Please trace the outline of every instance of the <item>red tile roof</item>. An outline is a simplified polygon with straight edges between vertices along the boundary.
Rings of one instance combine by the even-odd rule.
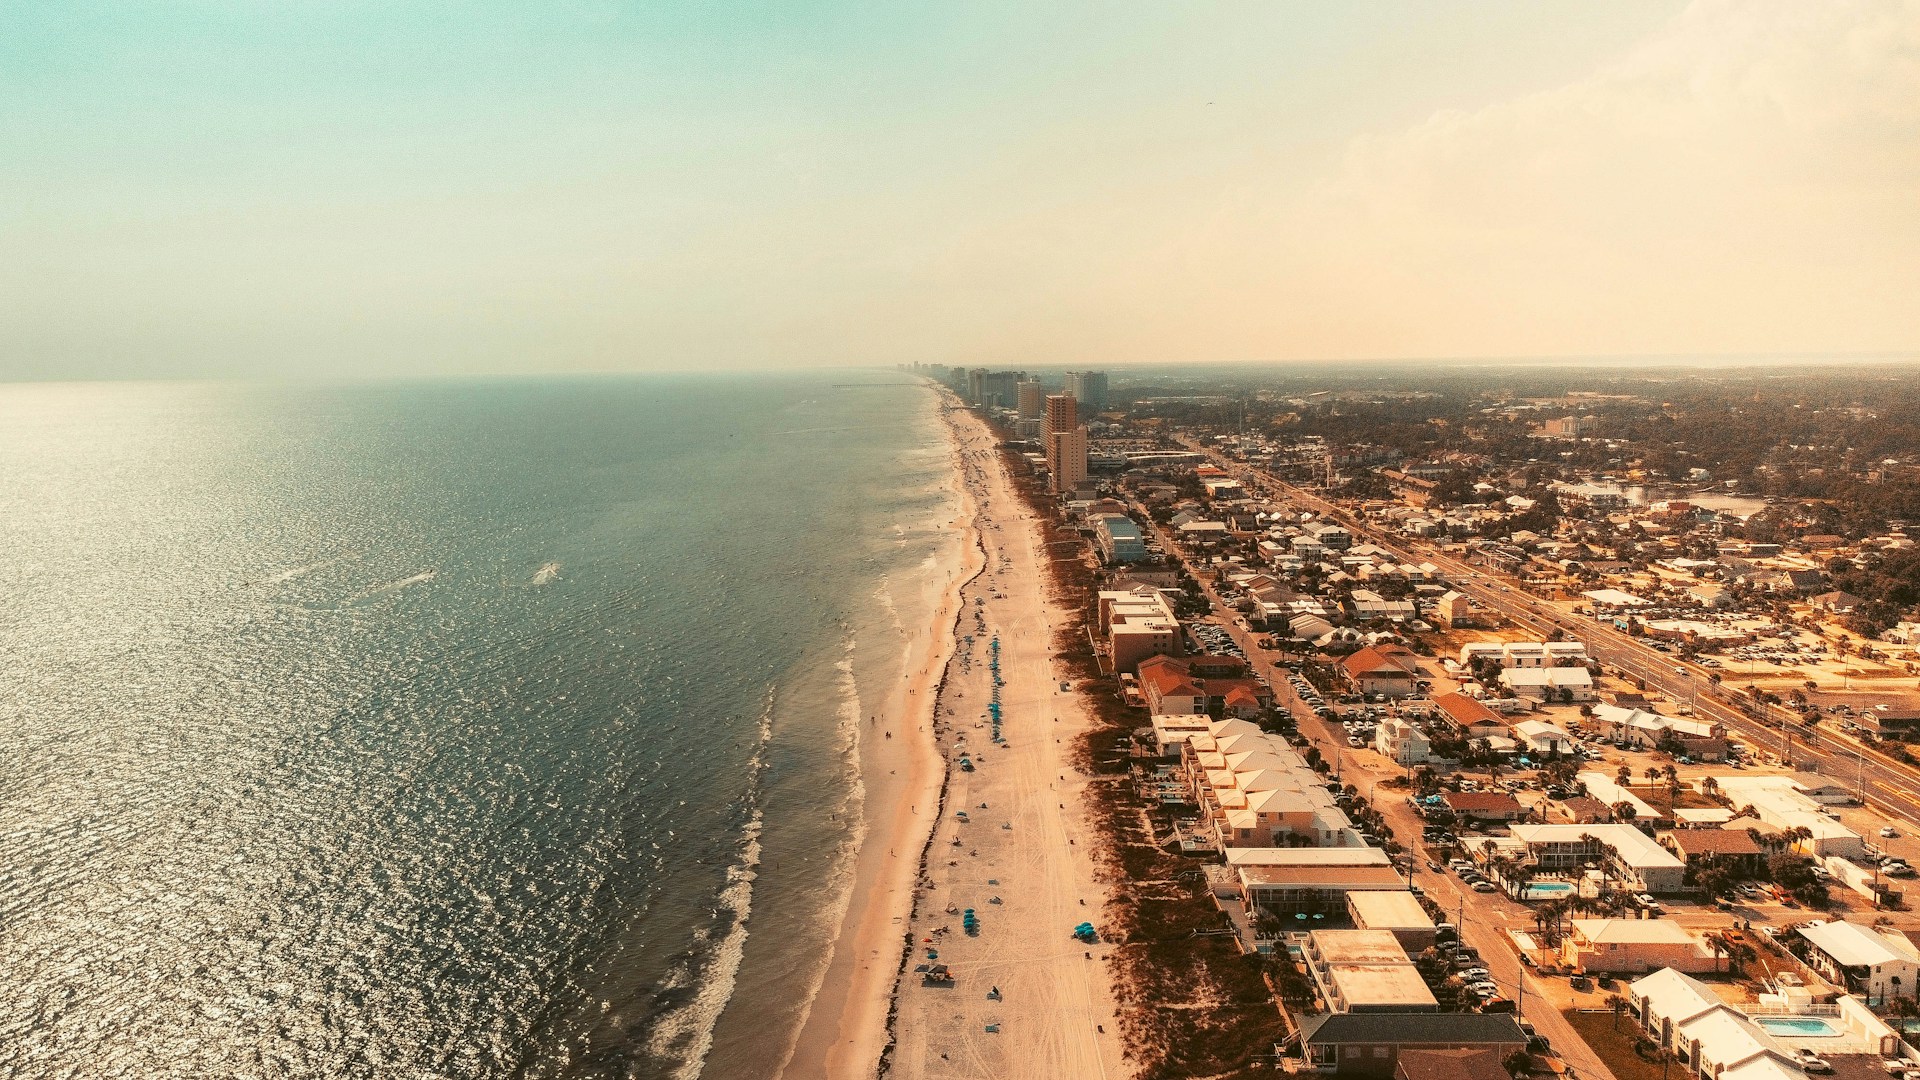
[[[1504,723],[1502,718],[1477,700],[1459,692],[1453,692],[1435,697],[1433,701],[1449,718],[1463,728],[1486,723]]]
[[[1400,646],[1373,647],[1369,646],[1350,655],[1341,662],[1343,668],[1350,677],[1369,675],[1384,675],[1390,677],[1403,675],[1410,676],[1417,670],[1418,660],[1414,654]]]

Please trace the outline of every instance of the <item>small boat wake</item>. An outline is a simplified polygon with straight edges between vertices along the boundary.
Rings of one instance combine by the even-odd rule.
[[[433,581],[437,576],[437,569],[430,569],[363,591],[348,602],[349,606],[377,597],[394,593],[411,586]]]

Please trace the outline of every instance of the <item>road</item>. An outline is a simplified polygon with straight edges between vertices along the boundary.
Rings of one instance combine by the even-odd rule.
[[[1258,672],[1272,683],[1277,701],[1292,713],[1300,734],[1322,748],[1337,775],[1351,783],[1383,814],[1394,837],[1406,846],[1415,866],[1409,878],[1452,915],[1464,941],[1477,949],[1493,980],[1515,999],[1522,1016],[1549,1041],[1555,1053],[1570,1065],[1574,1076],[1588,1080],[1614,1080],[1613,1075],[1526,972],[1506,930],[1532,931],[1530,910],[1500,894],[1480,894],[1466,888],[1450,874],[1428,872],[1418,854],[1423,823],[1397,789],[1376,798],[1376,782],[1402,774],[1400,767],[1371,751],[1347,748],[1347,734],[1337,721],[1323,720],[1296,694],[1289,680],[1273,668],[1282,653],[1259,647],[1258,635],[1239,625],[1210,582],[1201,583],[1221,617],[1218,624],[1230,633]],[[1178,549],[1157,523],[1148,518],[1165,551],[1177,553]]]
[[[1429,562],[1438,567],[1451,586],[1469,596],[1474,603],[1544,637],[1557,629],[1586,644],[1591,657],[1675,701],[1690,700],[1697,715],[1717,721],[1757,750],[1769,750],[1796,767],[1853,783],[1864,799],[1910,824],[1920,823],[1920,772],[1896,763],[1836,733],[1824,732],[1817,738],[1803,730],[1795,740],[1796,724],[1786,710],[1770,709],[1774,725],[1749,715],[1726,699],[1736,693],[1712,682],[1713,672],[1656,650],[1600,621],[1567,614],[1527,592],[1522,583],[1484,567],[1474,567],[1427,541],[1410,542],[1382,531],[1339,505],[1188,439],[1182,441],[1237,476],[1245,486],[1340,522],[1357,538],[1386,550],[1403,563]]]

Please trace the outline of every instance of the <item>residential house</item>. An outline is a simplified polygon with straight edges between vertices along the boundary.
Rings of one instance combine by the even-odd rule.
[[[1499,792],[1448,792],[1442,794],[1442,801],[1455,815],[1456,819],[1481,825],[1492,823],[1503,824],[1525,819],[1530,811],[1511,795]]]
[[[1387,718],[1379,723],[1375,730],[1374,749],[1390,760],[1402,765],[1421,764],[1431,757],[1431,743],[1425,733],[1408,717],[1395,715]]]
[[[1386,1080],[1396,1074],[1399,1057],[1403,1052],[1459,1049],[1484,1051],[1502,1060],[1525,1049],[1529,1038],[1511,1013],[1441,1013],[1328,1012],[1303,1018],[1298,1035],[1305,1060],[1314,1068],[1345,1077],[1364,1077]]]
[[[1663,969],[1634,981],[1628,989],[1633,1007],[1649,1040],[1672,1053],[1674,1061],[1687,1071],[1704,1080],[1806,1080],[1789,1050],[1737,1009],[1720,999],[1710,988],[1678,970]]]
[[[1340,666],[1357,692],[1392,697],[1406,697],[1418,692],[1418,657],[1404,646],[1386,645],[1363,648],[1342,660]]]
[[[1715,971],[1721,962],[1712,949],[1695,934],[1676,923],[1662,919],[1572,919],[1571,930],[1562,941],[1562,961],[1569,967],[1586,973],[1641,974],[1665,968],[1691,973]]]
[[[1457,591],[1449,591],[1440,596],[1434,603],[1431,612],[1432,618],[1440,625],[1449,629],[1458,629],[1472,626],[1474,621],[1471,602],[1464,594]]]
[[[1554,724],[1539,720],[1524,720],[1513,725],[1514,735],[1525,749],[1534,755],[1564,755],[1572,752],[1574,741],[1571,735]]]
[[[1504,734],[1508,728],[1505,720],[1477,699],[1458,691],[1436,696],[1433,700],[1434,704],[1446,718],[1453,722],[1463,735],[1471,739],[1487,738]]]
[[[1592,701],[1595,697],[1593,680],[1588,669],[1583,666],[1570,667],[1520,668],[1503,670],[1500,678],[1515,695],[1549,703],[1571,703]]]
[[[1500,1054],[1485,1050],[1410,1050],[1400,1053],[1393,1080],[1511,1080]]]
[[[1510,835],[1521,843],[1527,857],[1540,872],[1572,876],[1582,872],[1593,863],[1612,881],[1636,891],[1665,895],[1684,891],[1684,863],[1637,828],[1627,824],[1514,824],[1510,828]]]
[[[1916,975],[1920,975],[1920,952],[1900,930],[1873,928],[1845,921],[1828,921],[1803,927],[1797,932],[1809,943],[1808,963],[1828,978],[1866,996],[1871,1004],[1895,997],[1913,997],[1917,988]]]
[[[1674,830],[1661,835],[1660,842],[1684,861],[1690,878],[1700,869],[1709,865],[1722,865],[1731,868],[1739,877],[1760,877],[1765,875],[1767,866],[1766,852],[1746,830],[1707,828]]]

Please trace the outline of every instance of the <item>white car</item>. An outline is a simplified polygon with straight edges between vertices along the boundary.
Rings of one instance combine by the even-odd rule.
[[[1497,985],[1489,981],[1470,983],[1466,988],[1471,993],[1482,998],[1494,997],[1499,995],[1499,989]]]
[[[1892,838],[1900,836],[1898,830],[1891,826],[1885,826],[1880,829],[1878,835],[1884,838]]]
[[[1474,883],[1471,887],[1477,892],[1486,893],[1498,891],[1498,886],[1489,881],[1482,880]]]

